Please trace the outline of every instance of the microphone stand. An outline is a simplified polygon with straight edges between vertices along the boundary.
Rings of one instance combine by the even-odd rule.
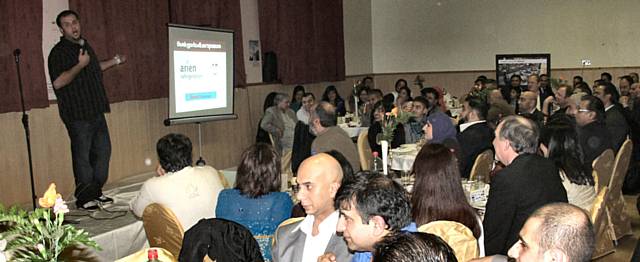
[[[28,156],[29,172],[30,176],[31,194],[32,205],[34,210],[36,209],[36,200],[37,196],[35,194],[34,175],[33,171],[32,156],[30,136],[29,120],[29,116],[26,112],[23,91],[23,87],[20,70],[20,49],[15,49],[13,53],[14,55],[17,70],[18,82],[20,97],[21,101],[22,117],[22,122],[25,133],[26,141]]]

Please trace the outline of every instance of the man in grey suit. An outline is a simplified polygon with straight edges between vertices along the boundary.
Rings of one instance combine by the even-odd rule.
[[[274,262],[316,262],[321,255],[330,252],[336,255],[338,261],[350,261],[352,256],[343,237],[336,235],[336,228],[340,214],[334,207],[334,200],[337,192],[340,187],[343,174],[339,162],[329,155],[321,152],[303,161],[298,170],[297,183],[299,187],[296,196],[299,200],[307,215],[303,220],[280,227],[276,232],[274,245],[272,249],[272,257]]]

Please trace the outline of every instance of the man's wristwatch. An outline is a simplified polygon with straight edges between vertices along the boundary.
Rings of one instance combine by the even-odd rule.
[[[119,56],[120,55],[115,55],[113,59],[116,61],[116,65],[122,64],[121,63],[122,61],[121,60]]]

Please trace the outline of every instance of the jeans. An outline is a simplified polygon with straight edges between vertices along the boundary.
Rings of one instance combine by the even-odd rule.
[[[81,120],[65,123],[69,135],[71,147],[74,178],[76,187],[75,192],[76,202],[76,206],[80,206],[101,196],[103,186],[106,182],[108,177],[110,156],[111,156],[111,143],[107,124],[104,115],[102,114],[91,120]]]

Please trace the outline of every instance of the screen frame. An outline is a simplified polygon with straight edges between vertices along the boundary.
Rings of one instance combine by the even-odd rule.
[[[496,78],[496,84],[500,87],[510,86],[509,81],[505,79],[504,84],[501,85],[500,82],[501,77],[504,77],[508,74],[500,71],[500,61],[503,60],[533,59],[545,59],[546,68],[546,72],[541,72],[538,74],[546,74],[551,79],[551,62],[550,53],[539,53],[537,54],[497,54],[495,62]],[[520,87],[525,89],[527,86],[528,76],[532,75],[532,73],[527,73],[523,70],[519,70],[515,72],[518,72],[522,80]]]

